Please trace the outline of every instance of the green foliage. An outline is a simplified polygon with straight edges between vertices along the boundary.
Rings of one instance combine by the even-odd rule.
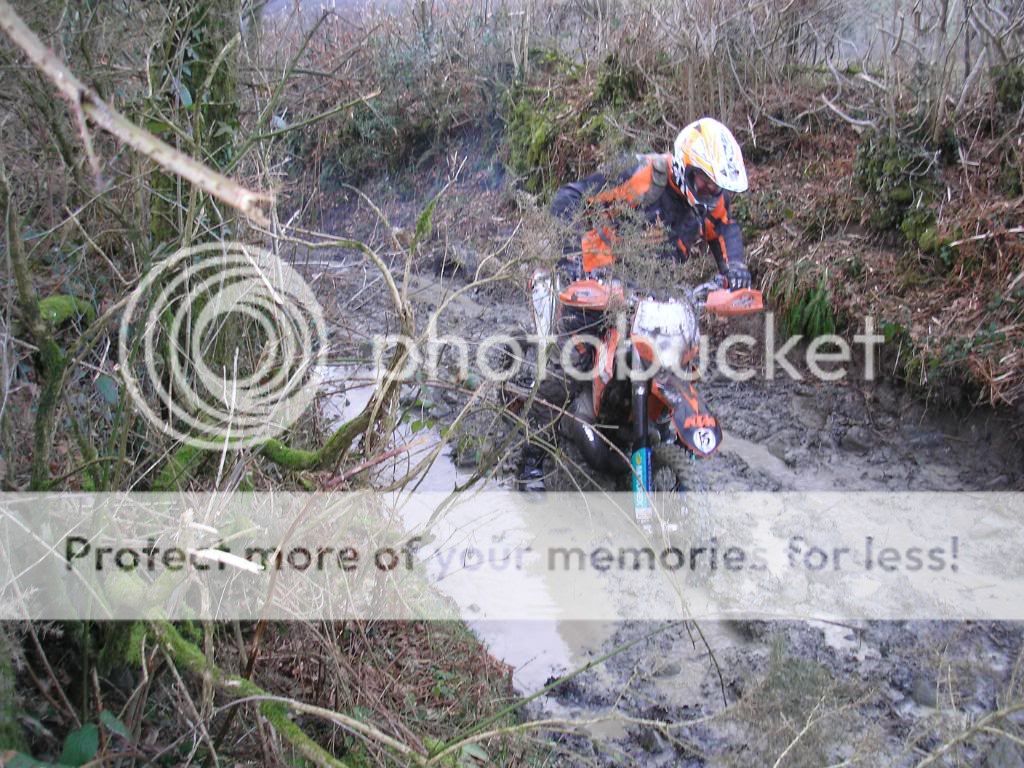
[[[433,222],[433,215],[440,196],[435,196],[428,203],[417,219],[413,243],[410,247],[410,251],[415,251],[417,245],[429,238],[432,232]]]
[[[59,765],[81,766],[95,758],[99,748],[99,730],[96,725],[89,723],[69,733],[65,740],[64,745],[59,761]]]
[[[1017,63],[1010,63],[993,68],[993,76],[997,103],[1003,112],[1009,115],[1016,115],[1024,105],[1024,65]]]
[[[39,313],[53,327],[58,327],[75,317],[84,317],[89,324],[96,318],[95,308],[88,302],[75,296],[63,295],[53,295],[39,300]]]
[[[529,192],[540,192],[549,184],[554,182],[550,168],[550,154],[560,129],[556,116],[565,110],[565,104],[547,98],[536,103],[527,89],[513,89],[507,96],[505,140],[508,152],[508,162],[513,171],[525,176],[524,186]]]
[[[804,292],[789,308],[784,317],[784,324],[788,335],[801,333],[811,337],[834,334],[836,330],[836,324],[830,291],[825,277],[822,277],[817,286]]]
[[[523,185],[528,192],[541,193],[549,191],[559,184],[593,170],[600,158],[614,157],[622,151],[626,138],[614,124],[618,111],[612,104],[603,106],[598,99],[588,108],[581,109],[558,95],[558,91],[523,86],[509,91],[506,96],[503,116],[506,124],[503,138],[508,167],[524,178]],[[581,93],[575,99],[586,99]]]
[[[805,262],[798,262],[770,287],[769,296],[780,312],[782,330],[788,337],[797,334],[813,337],[837,333],[837,320],[828,273],[817,273]]]
[[[77,768],[95,761],[100,747],[100,724],[110,734],[119,736],[126,741],[131,741],[131,735],[125,724],[118,718],[107,710],[102,710],[99,716],[99,724],[87,723],[69,732],[64,739],[61,755],[56,763],[42,761],[21,752],[15,754],[3,764],[9,768]]]
[[[858,147],[854,168],[854,181],[865,194],[865,201],[869,212],[868,225],[878,233],[897,229],[911,210],[925,206],[933,197],[936,180],[933,156],[917,145],[898,138],[894,139],[877,133],[866,134]]]
[[[386,171],[396,171],[423,155],[434,143],[444,129],[443,124],[435,123],[433,114],[417,116],[416,110],[405,111],[400,103],[373,105],[364,102],[354,107],[346,120],[331,138],[332,154],[324,168],[340,180],[354,182],[366,176],[373,176]]]
[[[531,65],[535,71],[541,71],[548,74],[575,75],[580,68],[556,48],[530,48],[529,56]]]
[[[604,60],[598,73],[595,92],[595,102],[602,103],[621,108],[639,100],[643,97],[645,90],[645,79],[643,74],[637,67],[623,62],[616,53],[610,53]]]

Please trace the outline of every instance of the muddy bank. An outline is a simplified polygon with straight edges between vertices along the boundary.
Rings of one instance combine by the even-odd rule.
[[[559,717],[581,725],[579,734],[552,734],[551,741],[565,765],[771,765],[788,748],[786,765],[912,765],[960,732],[966,717],[992,712],[1018,695],[1017,667],[1024,631],[1017,625],[984,623],[894,622],[827,623],[814,621],[687,624],[560,622],[470,622],[470,627],[495,656],[512,666],[515,687],[526,696],[599,658],[610,657],[530,703],[531,717]],[[888,379],[885,354],[873,382],[856,375],[839,382],[816,381],[799,365],[800,381],[779,372],[772,380],[759,375],[746,382],[728,381],[712,362],[701,386],[726,433],[720,454],[698,466],[700,482],[706,490],[1024,491],[1024,457],[1008,416],[990,409],[932,407]],[[523,268],[517,278],[483,286],[469,285],[487,250],[483,245],[447,241],[417,255],[409,282],[409,296],[420,324],[448,302],[438,319],[438,331],[477,343],[492,333],[529,325]],[[313,272],[332,297],[331,320],[338,357],[366,361],[373,335],[395,331],[386,293],[373,270],[351,253],[331,253]],[[423,487],[445,491],[470,478],[482,463],[495,462],[486,482],[507,485],[521,447],[502,441],[516,431],[490,407],[471,414],[449,434],[445,455],[427,475]],[[423,435],[446,431],[472,395],[472,387],[454,379],[442,387],[426,382],[404,389],[402,403]],[[1024,765],[1024,752],[1009,740],[987,736],[957,753],[964,765]],[[763,341],[764,321],[750,318],[731,325],[706,323],[712,346],[728,332],[748,333]],[[476,203],[491,208],[492,240],[498,243],[515,225],[492,196]],[[415,223],[415,205],[391,199],[392,222],[400,232]],[[358,218],[349,204],[327,216],[338,226]],[[754,351],[738,362],[763,371],[765,353]],[[402,260],[394,258],[394,273],[401,276]]]

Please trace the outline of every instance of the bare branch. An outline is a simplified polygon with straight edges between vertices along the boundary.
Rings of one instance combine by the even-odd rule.
[[[212,196],[231,206],[258,224],[270,226],[263,205],[272,202],[274,196],[248,190],[230,179],[177,150],[133,123],[101,99],[97,93],[80,81],[52,50],[48,48],[17,14],[6,0],[0,0],[0,27],[12,41],[53,84],[68,103],[73,116],[81,112],[101,128],[167,170],[185,179]],[[91,155],[87,131],[84,125],[80,125],[87,153]]]

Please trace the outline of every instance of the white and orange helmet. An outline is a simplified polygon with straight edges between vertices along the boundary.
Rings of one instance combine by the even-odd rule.
[[[746,191],[748,187],[747,176],[740,146],[729,129],[717,120],[705,117],[686,126],[675,139],[673,155],[676,179],[693,205],[698,199],[693,178],[695,169],[701,171],[721,189],[734,193]]]

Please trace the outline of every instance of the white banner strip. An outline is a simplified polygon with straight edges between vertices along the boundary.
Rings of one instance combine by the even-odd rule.
[[[191,495],[163,494],[0,494],[0,619],[90,620],[179,619],[348,619],[597,620],[701,618],[946,619],[1024,620],[1024,493],[715,493],[656,497],[654,518],[647,526],[636,523],[630,494],[530,494],[489,490],[453,496],[429,493],[387,497],[368,493]]]

